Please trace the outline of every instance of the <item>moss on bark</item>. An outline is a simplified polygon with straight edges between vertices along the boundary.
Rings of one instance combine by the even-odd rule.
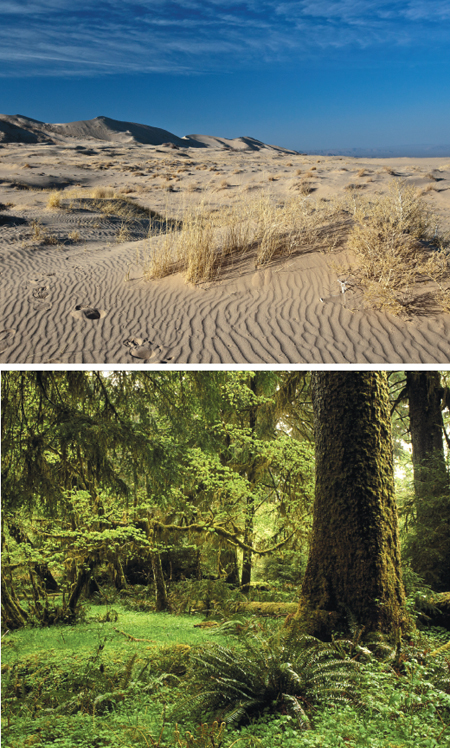
[[[396,504],[394,494],[393,460],[387,379],[384,372],[315,372],[312,376],[312,395],[315,415],[316,481],[312,542],[296,618],[303,629],[316,636],[328,638],[333,630],[363,627],[367,631],[393,632],[404,624],[404,594],[401,573]]]

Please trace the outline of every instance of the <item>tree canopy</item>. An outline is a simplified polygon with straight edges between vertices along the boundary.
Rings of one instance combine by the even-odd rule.
[[[2,540],[5,613],[11,627],[39,617],[48,621],[74,617],[84,589],[95,588],[97,569],[106,570],[118,590],[128,585],[130,562],[145,565],[154,580],[157,608],[167,608],[165,557],[174,551],[199,553],[201,574],[223,580],[247,594],[260,579],[303,581],[302,606],[312,605],[342,622],[342,611],[355,616],[365,626],[388,628],[402,619],[403,596],[398,535],[404,550],[403,566],[441,590],[447,579],[438,569],[449,568],[450,522],[438,522],[449,515],[448,471],[444,449],[448,399],[445,377],[416,373],[348,372],[206,371],[11,371],[2,373]],[[387,567],[371,597],[379,602],[364,609],[358,587],[369,573],[375,581],[375,568],[388,547]],[[435,408],[431,422],[417,415],[420,399],[414,393],[423,376]],[[20,568],[28,574],[34,603],[24,606],[12,573]],[[52,584],[65,594],[62,609],[42,601]],[[434,470],[432,458],[439,460],[439,480],[425,480],[419,470]],[[417,457],[417,421],[421,426],[426,466]],[[433,555],[426,548],[430,531],[440,540]],[[391,429],[399,491],[395,500]],[[386,594],[393,605],[391,618],[382,619],[388,607]],[[337,560],[347,544],[349,551],[340,568]],[[427,438],[442,449],[426,450]],[[432,497],[422,486],[435,487]],[[314,586],[323,588],[317,600]],[[408,445],[413,440],[413,463]],[[329,573],[318,559],[327,560]]]

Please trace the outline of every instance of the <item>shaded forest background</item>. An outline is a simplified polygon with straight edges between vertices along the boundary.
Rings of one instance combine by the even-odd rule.
[[[29,623],[48,624],[75,621],[82,611],[82,599],[102,595],[110,584],[123,596],[138,584],[140,609],[184,611],[220,609],[232,605],[278,606],[280,614],[295,610],[310,551],[315,491],[314,421],[310,374],[303,372],[44,372],[3,372],[2,379],[2,605],[4,628],[15,629]],[[446,373],[410,371],[389,373],[397,503],[400,520],[403,578],[406,592],[418,605],[433,593],[450,591],[450,509],[448,467],[449,390]],[[439,622],[449,621],[441,609]]]

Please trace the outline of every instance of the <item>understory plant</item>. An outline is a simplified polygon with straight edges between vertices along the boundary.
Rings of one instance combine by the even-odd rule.
[[[355,696],[355,680],[358,664],[350,660],[344,660],[329,646],[310,636],[299,634],[292,630],[282,629],[268,636],[258,632],[243,637],[242,646],[232,648],[212,643],[192,655],[188,682],[189,698],[176,708],[193,719],[200,718],[218,719],[228,725],[236,726],[247,723],[265,713],[290,714],[299,729],[310,729],[310,714],[319,703],[331,705],[352,700]]]

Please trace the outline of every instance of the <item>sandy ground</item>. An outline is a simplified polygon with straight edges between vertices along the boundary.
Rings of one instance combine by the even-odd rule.
[[[447,364],[450,360],[450,314],[435,314],[407,320],[363,308],[356,294],[342,293],[335,269],[336,256],[320,252],[301,253],[257,270],[250,262],[233,268],[215,282],[193,286],[186,283],[180,274],[154,281],[144,280],[145,264],[158,239],[148,237],[144,220],[123,234],[123,219],[96,211],[87,198],[94,188],[107,187],[147,208],[177,216],[188,206],[203,202],[214,212],[265,193],[278,202],[292,197],[307,172],[312,198],[329,200],[344,193],[349,184],[358,184],[365,195],[387,192],[391,180],[401,178],[425,191],[423,197],[439,218],[442,228],[450,229],[450,164],[448,159],[359,159],[305,156],[269,151],[225,151],[212,148],[184,148],[78,140],[54,145],[8,143],[0,146],[0,363],[35,364],[54,363],[167,364]],[[49,193],[60,189],[61,207],[48,208]],[[69,198],[75,188],[78,198]]]

